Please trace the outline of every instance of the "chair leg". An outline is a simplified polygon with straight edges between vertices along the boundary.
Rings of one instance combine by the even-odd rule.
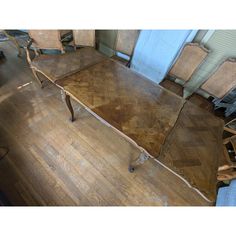
[[[43,81],[41,80],[40,79],[38,75],[37,74],[36,70],[32,68],[32,71],[35,77],[41,88],[43,88]]]
[[[68,94],[65,94],[65,101],[68,108],[71,114],[71,121],[72,123],[75,119],[74,116],[74,112],[73,108],[71,104],[70,97]]]
[[[138,157],[139,158],[137,158],[134,160],[130,160],[128,168],[128,171],[131,173],[133,173],[136,167],[142,164],[147,160],[150,158],[149,155],[148,156],[145,152],[141,152]]]
[[[126,65],[126,67],[130,68],[131,64],[131,60],[129,60]]]

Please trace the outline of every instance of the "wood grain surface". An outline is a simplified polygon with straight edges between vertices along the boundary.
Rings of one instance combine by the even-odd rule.
[[[219,156],[223,155],[222,146],[222,142],[223,122],[208,112],[181,98],[128,69],[122,65],[111,60],[107,60],[80,72],[76,73],[57,82],[65,91],[83,105],[89,109],[122,133],[134,141],[139,146],[145,149],[150,155],[154,157],[177,174],[183,177],[191,186],[197,188],[209,201],[214,201],[216,194],[217,175]],[[158,156],[162,150],[162,156]]]
[[[62,87],[65,91],[94,112],[100,117],[133,140],[140,146],[149,152],[152,156],[157,157],[164,142],[166,137],[174,125],[185,100],[173,94],[147,79],[133,72],[129,69],[119,63],[115,62],[111,60],[107,60],[80,72],[57,81],[57,84]]]
[[[2,42],[1,48],[8,59],[0,63],[0,144],[9,148],[9,153],[0,163],[0,188],[5,194],[13,205],[62,206],[70,205],[85,206],[106,206],[110,205],[123,206],[156,206],[179,205],[183,206],[208,205],[213,204],[205,200],[195,191],[187,186],[184,182],[157,162],[150,160],[132,174],[127,171],[128,160],[129,156],[137,156],[139,152],[136,148],[99,121],[79,106],[77,102],[73,103],[77,120],[72,123],[68,120],[67,108],[61,99],[60,89],[50,83],[40,90],[26,61],[15,56],[15,46],[8,42]]]
[[[38,71],[43,72],[47,77],[49,79],[54,83],[57,79],[64,78],[64,77],[79,71],[97,63],[102,61],[107,58],[106,57],[91,47],[85,47],[87,48],[82,48],[75,51],[77,52],[69,52],[64,54],[56,55],[41,55],[33,60],[31,66]]]
[[[168,137],[164,146],[161,154],[158,159],[160,161],[174,171],[179,174],[202,193],[210,200],[213,201],[216,197],[217,172],[218,170],[219,160],[223,154],[222,134],[224,122],[207,112],[188,102],[184,106],[176,123],[174,128]]]

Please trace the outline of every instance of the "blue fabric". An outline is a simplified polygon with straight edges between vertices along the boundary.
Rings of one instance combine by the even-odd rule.
[[[140,33],[139,38],[136,45],[131,65],[131,68],[158,83],[162,81],[173,63],[180,52],[180,50],[186,42],[191,42],[196,34],[198,30],[142,30]]]
[[[232,180],[229,186],[227,187],[223,187],[219,189],[217,197],[216,206],[236,206],[236,180]]]

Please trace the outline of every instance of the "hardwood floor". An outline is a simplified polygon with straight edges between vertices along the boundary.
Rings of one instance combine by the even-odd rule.
[[[145,205],[159,206],[174,205],[209,205],[213,204],[206,201],[193,189],[189,188],[184,182],[153,160],[147,162],[130,175],[127,169],[130,155],[138,155],[139,151],[108,127],[103,124],[76,103],[72,103],[75,109],[76,121],[72,123],[68,120],[69,114],[66,106],[61,98],[60,90],[53,85],[49,83],[42,90],[38,85],[29,68],[24,57],[20,58],[16,57],[17,52],[11,42],[3,42],[0,46],[6,56],[7,60],[0,63],[0,146],[7,146],[10,150],[6,157],[0,161],[0,190],[3,191],[13,205],[67,205],[92,206]]]

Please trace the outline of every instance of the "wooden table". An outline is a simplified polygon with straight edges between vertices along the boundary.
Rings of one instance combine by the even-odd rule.
[[[32,61],[31,66],[34,70],[41,73],[47,77],[53,84],[57,80],[84,69],[99,62],[103,61],[106,57],[93,48],[89,47],[85,47],[78,50],[74,52],[69,52],[64,54],[60,54],[52,55],[53,54],[43,55],[43,54],[36,58]]]
[[[190,186],[196,188],[204,197],[210,201],[214,201],[216,197],[217,172],[219,156],[223,155],[222,146],[222,142],[223,122],[209,113],[189,102],[163,88],[126,67],[112,60],[108,59],[88,68],[56,81],[56,84],[64,90],[68,107],[74,121],[74,113],[70,101],[70,97],[76,100],[90,112],[103,122],[104,122],[139,148],[141,152],[140,156],[134,160],[130,160],[130,165],[129,170],[133,171],[135,166],[141,164],[150,157],[153,158],[184,180]]]

